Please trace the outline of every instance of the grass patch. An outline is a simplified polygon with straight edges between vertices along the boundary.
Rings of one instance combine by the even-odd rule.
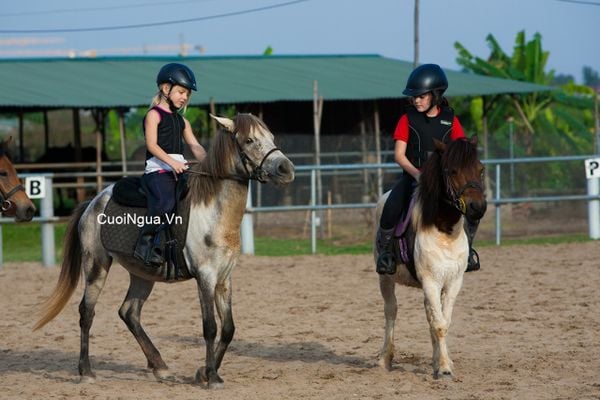
[[[42,262],[41,229],[40,223],[22,223],[20,224],[8,224],[2,225],[3,262]],[[311,254],[311,239],[288,239],[265,237],[255,237],[255,254],[261,256],[288,256],[307,255]],[[372,243],[349,243],[340,244],[338,239],[317,240],[317,253],[325,255],[340,255],[345,254],[349,255],[370,254],[372,250]],[[560,235],[519,238],[508,238],[502,239],[502,246],[551,244],[566,243],[578,243],[590,241],[587,234],[566,234]],[[56,262],[60,263],[62,256],[63,239],[67,223],[56,223],[55,231]],[[495,246],[495,240],[476,240],[476,248],[491,246]]]
[[[41,230],[41,225],[37,223],[23,223],[15,224],[11,223],[2,225],[2,240],[3,260],[6,262],[42,262]],[[65,223],[57,223],[54,230],[56,254],[57,262],[62,259],[62,247],[64,234],[67,224]]]
[[[561,243],[579,243],[591,241],[588,234],[564,234],[562,235],[542,236],[536,237],[514,238],[507,239],[505,238],[501,239],[501,246],[522,245],[558,244]],[[495,240],[477,240],[477,237],[475,241],[476,247],[495,246]]]

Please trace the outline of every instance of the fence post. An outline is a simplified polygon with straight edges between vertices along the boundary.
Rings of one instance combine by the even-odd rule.
[[[54,217],[53,200],[52,177],[46,175],[45,180],[46,191],[45,196],[41,200],[40,210],[41,217],[45,220],[41,224],[42,257],[43,267],[52,267],[56,265],[55,254],[54,224],[50,220]]]
[[[588,200],[588,215],[589,235],[590,239],[600,239],[600,201],[596,199],[597,200]],[[600,178],[591,178],[587,180],[587,191],[589,196],[598,196],[600,193],[600,186],[599,182]]]
[[[501,245],[501,206],[500,202],[501,194],[501,181],[500,177],[501,171],[500,164],[496,164],[496,191],[495,195],[496,201],[495,213],[496,219],[496,245]]]
[[[316,254],[317,249],[316,230],[317,223],[316,208],[311,208],[311,250],[312,254]],[[311,171],[311,206],[315,207],[317,203],[317,191],[316,187],[317,185],[317,181],[316,176],[317,172],[314,168]]]

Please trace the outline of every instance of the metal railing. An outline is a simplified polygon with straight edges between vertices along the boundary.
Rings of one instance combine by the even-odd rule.
[[[249,193],[245,215],[242,222],[241,232],[242,238],[242,252],[246,254],[254,254],[253,214],[273,212],[289,212],[310,211],[311,239],[311,253],[317,253],[317,229],[320,224],[318,212],[325,210],[348,209],[369,209],[377,207],[375,202],[369,202],[334,204],[322,204],[317,197],[317,174],[322,173],[328,173],[350,171],[376,171],[377,193],[382,194],[382,173],[387,172],[401,172],[400,166],[393,163],[379,164],[305,165],[296,167],[297,176],[310,175],[310,201],[308,205],[296,205],[260,206],[256,207],[252,205],[252,189]],[[495,207],[495,222],[496,244],[500,246],[502,229],[501,222],[501,206],[507,204],[556,201],[587,201],[590,206],[599,207],[600,201],[600,195],[597,189],[591,192],[588,183],[588,195],[573,194],[549,196],[502,197],[501,166],[506,164],[515,165],[519,164],[582,161],[595,156],[567,156],[563,157],[544,157],[513,159],[492,159],[482,161],[488,168],[495,171],[494,181],[495,185],[493,193],[488,202]],[[33,223],[42,223],[42,238],[43,264],[49,266],[55,264],[54,235],[53,223],[57,222],[58,218],[54,217],[53,208],[52,190],[48,190],[49,196],[42,200],[42,215],[33,219]],[[45,175],[47,182],[47,187],[94,187],[97,183],[83,182],[73,184],[53,183],[53,178],[97,177],[96,172],[70,172],[66,173],[45,174],[39,173],[35,176]],[[9,219],[0,217],[0,267],[2,263],[2,224],[14,222]],[[121,177],[123,172],[111,171],[99,174],[103,177]],[[127,171],[129,175],[141,174],[141,171]],[[589,220],[590,226],[599,222]],[[110,163],[116,166],[120,163]],[[84,165],[91,166],[91,162]],[[582,174],[584,170],[582,165]]]

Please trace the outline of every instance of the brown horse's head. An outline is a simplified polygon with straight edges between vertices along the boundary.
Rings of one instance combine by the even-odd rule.
[[[22,222],[31,221],[35,212],[36,208],[27,195],[18,177],[15,169],[7,154],[7,150],[12,138],[11,137],[5,141],[0,142],[0,198],[2,215],[10,217],[14,217],[17,222]]]
[[[441,154],[440,165],[445,182],[446,190],[448,198],[459,211],[468,218],[472,220],[480,220],[485,214],[487,206],[483,185],[484,167],[477,156],[477,145],[478,139],[475,134],[471,139],[462,139],[454,141],[447,145],[435,140],[435,146]]]

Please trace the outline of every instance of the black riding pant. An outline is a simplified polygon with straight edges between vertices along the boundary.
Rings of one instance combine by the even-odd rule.
[[[383,209],[380,221],[380,229],[393,229],[399,221],[403,213],[407,208],[415,187],[416,185],[416,180],[410,174],[403,172],[400,178],[396,184],[392,189],[387,199]]]
[[[176,204],[175,197],[177,181],[173,172],[155,172],[142,175],[147,192],[148,216],[160,216],[162,217],[173,212]]]

